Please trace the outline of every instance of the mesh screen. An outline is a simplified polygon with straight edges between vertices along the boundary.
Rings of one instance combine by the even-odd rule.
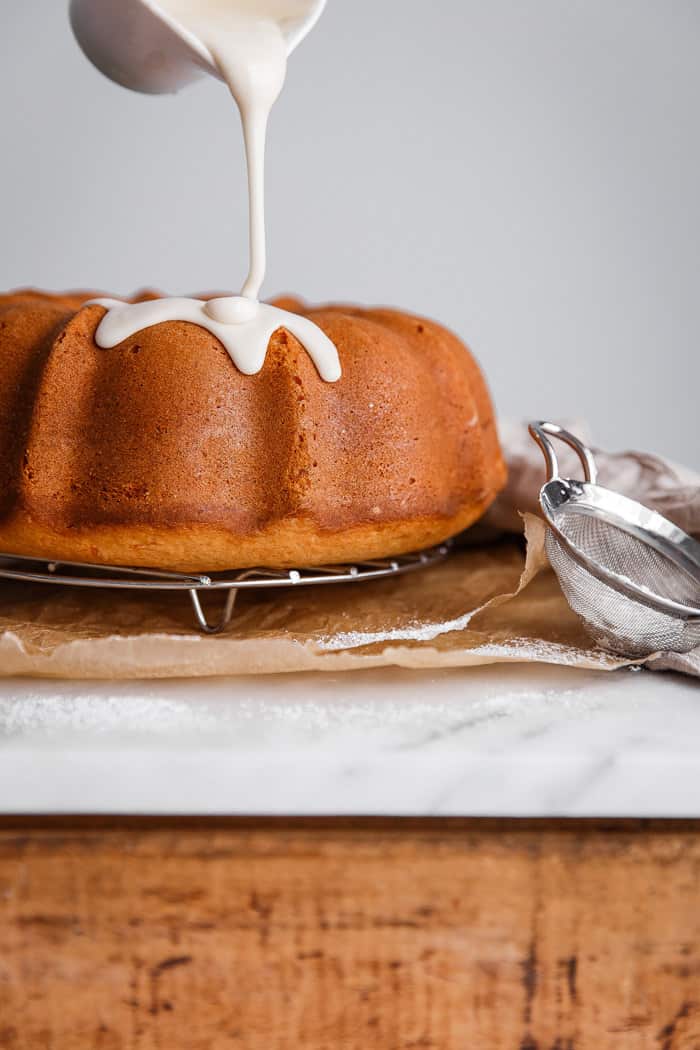
[[[691,623],[654,609],[632,599],[602,582],[577,563],[553,533],[548,529],[546,545],[548,555],[569,604],[585,620],[597,641],[606,648],[630,656],[643,656],[658,651],[686,652],[700,644],[700,622]],[[681,572],[666,558],[621,530],[600,523],[593,519],[571,514],[567,516],[567,526],[577,519],[582,525],[589,523],[598,528],[579,530],[576,540],[567,527],[566,534],[581,550],[606,567],[648,587],[655,589],[660,580],[661,564],[667,576],[657,593],[683,601],[674,581],[667,578],[672,570],[677,576]],[[627,554],[623,557],[619,547],[612,541],[611,534],[633,542],[622,545]],[[683,573],[683,588],[687,587],[687,574]],[[697,602],[698,596],[696,587],[692,601]],[[580,540],[582,534],[589,540],[587,544]]]
[[[570,509],[557,516],[557,524],[561,532],[581,553],[608,570],[650,590],[653,594],[678,601],[688,605],[700,607],[700,587],[691,575],[665,555],[613,524]]]

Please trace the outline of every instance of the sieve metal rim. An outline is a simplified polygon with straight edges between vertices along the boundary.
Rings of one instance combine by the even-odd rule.
[[[597,484],[597,471],[591,451],[571,433],[553,423],[542,421],[529,424],[530,433],[542,451],[547,465],[548,477],[540,492],[539,503],[548,526],[578,564],[600,581],[615,589],[623,592],[632,599],[678,619],[693,623],[700,622],[700,608],[662,596],[621,574],[609,570],[579,548],[561,531],[556,522],[557,515],[564,507],[575,507],[576,511],[617,527],[650,546],[700,583],[700,544],[664,516],[637,502]],[[559,438],[576,451],[584,471],[585,482],[561,477],[557,457],[549,437]]]

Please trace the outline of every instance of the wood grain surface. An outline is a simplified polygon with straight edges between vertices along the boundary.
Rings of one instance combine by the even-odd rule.
[[[0,1047],[15,1050],[156,1050],[280,1050],[290,1048],[369,1050],[579,1050],[583,1048],[690,1050],[700,1047],[700,837],[693,823],[458,821],[28,821],[18,818],[0,823]]]

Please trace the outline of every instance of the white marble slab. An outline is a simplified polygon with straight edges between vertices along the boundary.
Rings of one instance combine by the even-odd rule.
[[[64,683],[21,679],[0,682],[0,811],[7,813],[257,814],[316,815],[336,814],[566,816],[700,816],[700,687],[696,680],[645,672],[604,673],[522,665],[439,672],[388,671],[149,683]]]

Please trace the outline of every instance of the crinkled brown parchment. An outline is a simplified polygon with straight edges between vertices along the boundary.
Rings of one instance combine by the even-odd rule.
[[[542,523],[533,517],[528,521],[529,553],[526,566],[521,542],[510,540],[487,547],[461,550],[440,565],[410,575],[360,584],[239,593],[232,623],[222,635],[205,636],[197,632],[186,596],[169,594],[147,599],[119,592],[3,585],[0,595],[0,667],[2,674],[87,678],[179,677],[319,670],[334,671],[389,665],[417,668],[462,666],[511,661],[538,661],[609,670],[625,662],[596,650],[576,615],[570,610],[543,555]]]
[[[367,583],[258,592],[239,591],[231,624],[222,635],[206,636],[196,630],[187,595],[169,594],[146,598],[118,591],[98,591],[4,583],[0,587],[0,674],[107,679],[184,677],[319,670],[336,671],[391,665],[412,668],[456,667],[502,662],[540,662],[610,671],[631,662],[599,650],[567,603],[545,558],[543,521],[525,513],[526,535],[462,548],[441,564],[409,575]],[[618,456],[618,474],[639,499],[692,527],[700,521],[700,484],[695,476],[648,456]],[[504,442],[511,469],[511,486],[492,514],[499,527],[522,527],[514,508],[528,509],[542,481],[538,450],[529,447],[520,428]],[[688,655],[658,654],[647,661],[648,666],[700,675],[700,649]],[[614,485],[614,456],[603,462],[607,485]]]

